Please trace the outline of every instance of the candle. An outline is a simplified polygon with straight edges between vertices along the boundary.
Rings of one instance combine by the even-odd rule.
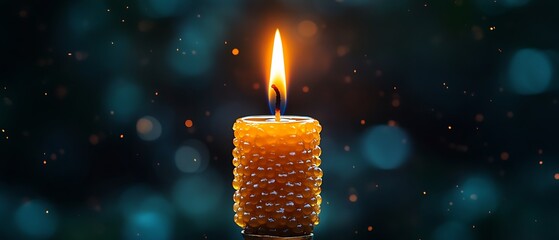
[[[319,223],[320,205],[322,201],[321,197],[322,171],[319,167],[321,150],[319,146],[321,126],[317,120],[309,117],[281,115],[285,107],[287,86],[286,81],[282,46],[279,31],[277,29],[274,42],[268,92],[270,105],[273,115],[261,116],[250,116],[237,119],[233,126],[235,147],[233,151],[234,179],[232,185],[235,190],[234,199],[235,223],[244,230],[245,239],[270,239],[270,236],[287,237],[300,236],[312,238],[313,227]],[[261,238],[257,236],[268,236]]]

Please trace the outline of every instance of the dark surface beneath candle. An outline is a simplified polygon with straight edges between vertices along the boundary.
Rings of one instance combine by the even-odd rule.
[[[4,1],[0,3],[2,62],[0,81],[0,239],[241,239],[240,229],[233,223],[232,177],[233,123],[239,117],[268,113],[268,72],[275,28],[281,31],[285,53],[288,82],[286,115],[310,116],[320,121],[322,128],[323,201],[320,224],[314,228],[315,239],[559,239],[559,137],[559,94],[559,34],[557,30],[559,2],[548,0],[464,1],[361,0],[291,1],[196,1],[150,0],[132,1]]]

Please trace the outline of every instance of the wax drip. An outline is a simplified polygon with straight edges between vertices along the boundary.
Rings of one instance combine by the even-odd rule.
[[[272,84],[271,87],[275,91],[276,95],[275,110],[275,121],[280,121],[280,114],[281,102],[281,98],[279,90],[275,84]]]

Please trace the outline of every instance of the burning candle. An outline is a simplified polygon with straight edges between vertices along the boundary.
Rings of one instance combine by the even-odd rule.
[[[274,42],[268,91],[270,107],[274,115],[250,116],[237,119],[233,126],[235,147],[233,151],[234,179],[232,184],[235,190],[234,199],[235,223],[243,229],[245,239],[280,239],[284,237],[296,237],[293,239],[311,239],[314,226],[319,223],[320,205],[322,201],[321,197],[322,171],[319,167],[321,150],[319,146],[321,126],[318,121],[310,117],[282,115],[285,108],[287,87],[282,45],[279,31],[277,29]]]

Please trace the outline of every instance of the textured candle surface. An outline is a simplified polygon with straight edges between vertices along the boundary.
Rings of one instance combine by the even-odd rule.
[[[317,120],[308,117],[282,116],[282,121],[278,122],[273,121],[273,116],[256,116],[237,119],[233,127],[235,137],[233,141],[235,147],[233,151],[234,179],[232,184],[235,190],[234,199],[235,222],[244,229],[245,233],[274,235],[279,236],[294,236],[312,233],[314,225],[319,224],[320,205],[322,201],[320,194],[322,181],[322,171],[319,167],[321,150],[319,146],[321,126]]]

